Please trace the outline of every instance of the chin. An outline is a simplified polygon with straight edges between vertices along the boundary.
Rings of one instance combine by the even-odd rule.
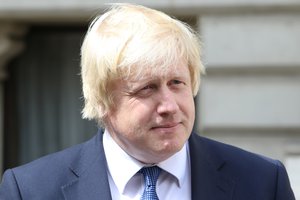
[[[168,144],[163,144],[163,148],[160,150],[160,154],[163,155],[169,155],[169,157],[173,155],[182,149],[182,148],[184,144],[183,142],[183,144],[175,143],[166,143]]]

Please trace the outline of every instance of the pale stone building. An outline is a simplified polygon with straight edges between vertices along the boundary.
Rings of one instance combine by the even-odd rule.
[[[296,196],[300,199],[300,0],[176,0],[142,1],[126,1],[136,3],[159,9],[185,21],[195,27],[201,35],[204,48],[204,61],[207,68],[207,74],[203,79],[201,90],[196,99],[197,117],[195,129],[201,134],[261,154],[280,160],[286,165]],[[89,22],[97,13],[101,13],[106,7],[104,0],[67,0],[63,1],[47,0],[0,0],[0,77],[1,81],[0,96],[0,164],[5,167],[29,161],[39,156],[79,142],[90,136],[95,128],[94,124],[83,122],[80,118],[81,99],[79,72],[79,50],[83,35]]]

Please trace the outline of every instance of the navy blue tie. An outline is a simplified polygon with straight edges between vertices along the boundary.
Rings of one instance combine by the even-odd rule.
[[[161,171],[161,168],[157,167],[158,166],[154,166],[152,167],[145,167],[140,170],[140,173],[142,173],[144,177],[145,188],[143,194],[141,198],[141,200],[159,200],[159,199],[156,192],[156,183],[158,178]]]

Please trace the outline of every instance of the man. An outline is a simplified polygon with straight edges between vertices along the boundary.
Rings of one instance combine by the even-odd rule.
[[[200,82],[200,74],[204,72],[200,57],[200,43],[196,34],[186,25],[158,11],[140,6],[124,4],[114,6],[107,12],[92,23],[85,38],[82,48],[82,76],[85,105],[83,112],[85,118],[97,120],[105,129],[89,141],[58,153],[47,156],[23,166],[7,170],[0,188],[0,199],[21,199],[25,200],[44,199],[73,199],[100,200],[139,199],[222,200],[295,200],[285,168],[280,162],[266,158],[223,144],[203,138],[192,132],[195,116],[193,97],[197,94]]]

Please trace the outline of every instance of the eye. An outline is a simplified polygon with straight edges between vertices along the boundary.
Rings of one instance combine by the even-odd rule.
[[[178,84],[182,84],[183,82],[179,80],[174,80],[170,81],[173,82],[171,83],[177,85]]]
[[[169,85],[180,86],[178,85],[184,84],[184,82],[180,80],[176,79],[172,80],[169,82]]]
[[[144,87],[140,90],[147,90],[154,89],[156,87],[153,85],[148,85]]]
[[[140,97],[146,97],[150,96],[156,89],[158,87],[154,84],[151,84],[147,85],[143,87],[139,90],[137,91],[136,95]]]

